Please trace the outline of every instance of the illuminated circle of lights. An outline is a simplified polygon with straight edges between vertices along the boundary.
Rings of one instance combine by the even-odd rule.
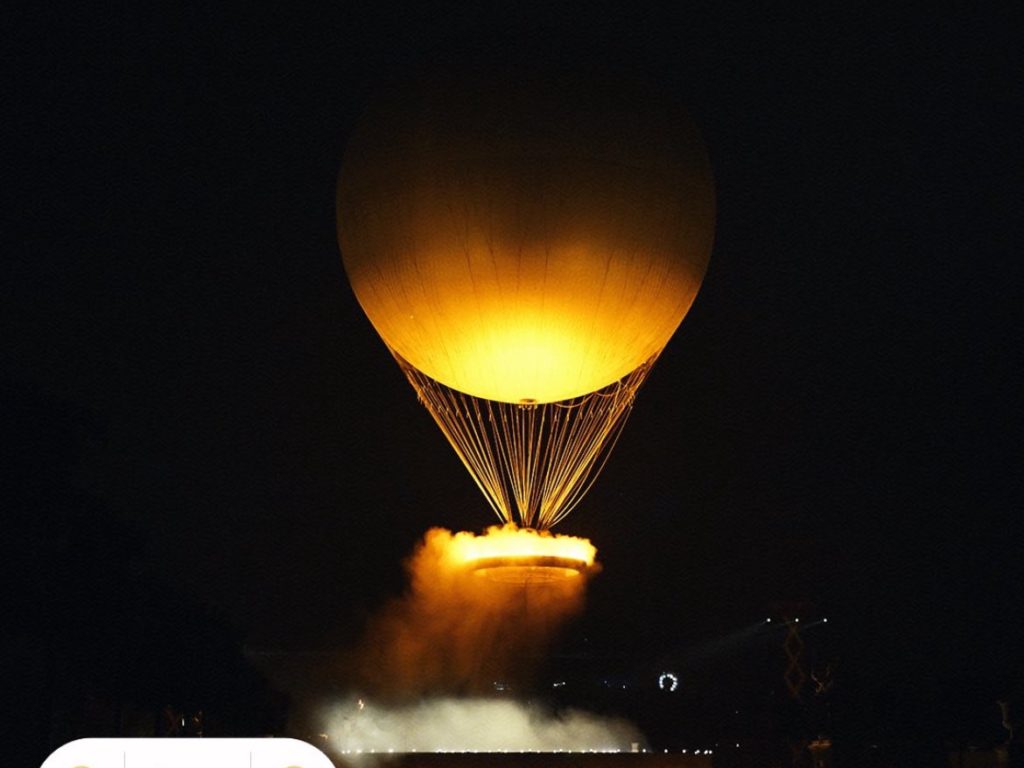
[[[679,682],[678,678],[673,672],[662,672],[658,679],[658,686],[661,691],[674,692],[677,690]]]
[[[484,536],[460,535],[454,542],[452,556],[476,575],[500,582],[514,584],[529,584],[557,582],[580,577],[593,565],[595,550],[586,540],[512,527],[500,528],[494,527]]]
[[[588,568],[584,562],[567,558],[535,556],[526,555],[500,557],[481,559],[472,563],[471,567],[475,574],[486,577],[491,580],[506,583],[549,583],[580,576]]]

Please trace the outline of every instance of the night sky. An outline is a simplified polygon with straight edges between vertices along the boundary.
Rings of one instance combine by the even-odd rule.
[[[594,57],[638,61],[683,95],[706,138],[716,178],[719,212],[711,266],[695,305],[662,356],[601,479],[559,531],[591,537],[605,566],[569,639],[610,654],[652,659],[760,620],[779,602],[807,600],[836,623],[847,676],[902,688],[967,685],[992,694],[1022,668],[1021,459],[1022,168],[1019,28],[1009,16],[914,14],[889,3],[834,13],[827,2],[800,9],[642,11],[636,4],[594,3],[532,11],[527,4],[335,4],[261,4],[104,8],[69,3],[16,16],[5,85],[7,136],[2,368],[5,390],[82,426],[85,437],[67,461],[67,483],[136,529],[151,565],[179,587],[225,612],[252,648],[318,650],[350,642],[376,607],[403,588],[401,561],[429,526],[479,530],[494,521],[483,500],[364,316],[347,284],[335,238],[334,189],[346,138],[369,89],[385,74],[417,71],[439,46],[493,37],[496,48],[554,39]],[[31,419],[5,435],[11,451],[41,443]],[[54,476],[45,457],[18,470]]]

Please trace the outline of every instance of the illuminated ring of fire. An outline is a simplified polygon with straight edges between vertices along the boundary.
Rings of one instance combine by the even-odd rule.
[[[498,527],[494,525],[483,535],[476,536],[466,533],[457,534],[452,540],[448,555],[452,560],[471,573],[494,581],[516,584],[563,582],[577,578],[592,568],[596,551],[592,544],[585,539],[529,529],[518,529],[513,526]]]
[[[588,567],[585,561],[572,558],[547,555],[507,555],[503,556],[479,558],[468,564],[475,574],[503,583],[549,583],[580,576]]]
[[[679,682],[677,676],[670,672],[663,672],[658,679],[658,683],[659,689],[670,692],[674,692],[677,690]]]

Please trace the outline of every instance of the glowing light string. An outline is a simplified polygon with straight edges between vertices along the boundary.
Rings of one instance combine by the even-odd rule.
[[[567,400],[544,404],[502,402],[475,397],[452,389],[417,370],[392,350],[403,372],[484,495],[501,522],[545,530],[558,523],[576,507],[601,472],[631,412],[634,399],[655,361],[653,357],[622,379],[595,392]]]

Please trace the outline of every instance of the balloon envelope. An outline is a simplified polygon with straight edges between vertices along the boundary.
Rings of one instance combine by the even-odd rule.
[[[678,107],[636,82],[547,73],[542,76],[436,78],[381,94],[369,106],[350,139],[341,170],[337,200],[338,236],[345,267],[359,302],[385,343],[411,366],[451,388],[476,397],[513,403],[561,401],[592,392],[624,377],[660,352],[691,306],[705,272],[713,238],[714,194],[709,162],[697,129]]]

